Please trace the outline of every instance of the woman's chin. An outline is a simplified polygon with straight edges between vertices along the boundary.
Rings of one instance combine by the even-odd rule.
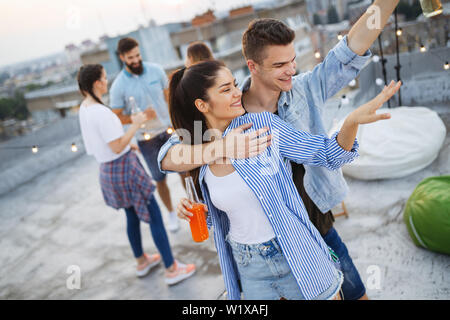
[[[238,108],[236,106],[235,109],[237,110],[233,111],[238,115],[236,116],[240,116],[244,114],[245,114],[245,110],[242,106]]]
[[[233,119],[237,117],[242,116],[244,113],[245,115],[245,109],[241,106],[239,107],[230,107],[230,108],[227,113],[231,119]]]

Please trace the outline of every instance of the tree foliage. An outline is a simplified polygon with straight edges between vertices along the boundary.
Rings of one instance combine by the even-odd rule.
[[[328,23],[331,24],[338,23],[339,21],[339,17],[336,9],[335,6],[329,6],[327,13]]]
[[[397,9],[399,14],[403,14],[405,16],[405,20],[409,21],[414,20],[422,13],[422,11],[419,0],[415,0],[411,5],[406,1],[405,0],[401,0],[398,5]]]
[[[318,14],[316,13],[314,13],[313,16],[313,23],[314,25],[318,25],[322,24],[322,22]]]
[[[0,119],[3,120],[10,118],[14,118],[20,120],[25,120],[29,117],[29,112],[26,106],[26,101],[22,92],[16,90],[14,97],[10,98],[0,98]]]

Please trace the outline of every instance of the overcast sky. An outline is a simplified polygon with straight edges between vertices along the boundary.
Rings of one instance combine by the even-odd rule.
[[[136,29],[139,24],[144,24],[145,20],[153,19],[159,24],[188,20],[214,6],[218,10],[225,10],[252,3],[260,2],[260,0],[218,0],[214,1],[202,0],[13,0],[0,0],[0,66],[35,58],[60,51],[69,43],[79,44],[83,40],[90,39],[95,41],[104,34],[114,36]]]

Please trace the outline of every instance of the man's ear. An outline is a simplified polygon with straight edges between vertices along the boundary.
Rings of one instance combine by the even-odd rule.
[[[209,110],[209,106],[207,102],[206,102],[201,99],[196,99],[194,102],[195,105],[198,110],[203,113],[207,112]]]
[[[254,60],[250,59],[246,61],[247,63],[248,68],[250,72],[251,73],[255,73],[257,72],[256,67],[256,62]]]
[[[119,54],[119,57],[122,62],[125,63],[125,59],[123,55],[121,54]]]

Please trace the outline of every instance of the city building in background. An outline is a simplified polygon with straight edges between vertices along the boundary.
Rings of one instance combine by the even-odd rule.
[[[0,69],[0,97],[13,97],[16,90],[24,90],[27,107],[34,122],[38,124],[52,121],[76,111],[82,99],[75,80],[77,71],[82,64],[99,63],[106,68],[110,84],[123,66],[116,52],[117,43],[121,37],[134,37],[139,43],[143,60],[158,63],[163,67],[168,75],[184,65],[188,45],[192,42],[200,40],[208,45],[217,59],[223,60],[240,84],[249,74],[246,63],[241,51],[241,39],[244,31],[253,19],[269,17],[282,20],[296,31],[295,46],[296,52],[297,72],[307,71],[323,60],[326,55],[340,39],[347,34],[352,26],[371,4],[371,0],[294,0],[290,1],[267,1],[252,5],[247,5],[224,12],[216,12],[210,9],[194,17],[188,22],[181,22],[158,25],[152,20],[129,33],[112,36],[105,35],[96,41],[87,39],[79,44],[67,44],[62,53]],[[449,4],[444,2],[444,12],[439,16],[429,19],[422,17],[418,0],[401,0],[398,10],[399,14],[399,27],[404,31],[399,38],[399,53],[449,48]],[[391,20],[381,34],[383,50],[385,55],[395,54],[395,27]],[[378,41],[370,48],[375,54],[379,54]],[[9,127],[14,126],[10,120],[6,118]],[[433,52],[422,52],[426,57]]]
[[[314,66],[317,62],[314,55],[309,34],[311,30],[305,1],[292,1],[274,2],[253,7],[249,5],[231,10],[225,14],[216,15],[211,9],[195,17],[189,22],[172,23],[159,26],[152,21],[146,26],[142,26],[131,32],[113,37],[103,36],[96,42],[85,40],[80,45],[70,44],[65,47],[65,56],[67,67],[71,72],[68,81],[61,81],[56,85],[33,91],[26,94],[27,106],[34,120],[38,122],[46,122],[51,121],[60,116],[64,117],[69,112],[77,109],[82,99],[74,79],[77,70],[81,64],[96,63],[102,64],[107,72],[110,83],[123,67],[116,51],[118,41],[124,37],[133,37],[139,42],[141,54],[144,61],[149,61],[160,64],[168,74],[184,65],[186,50],[189,44],[194,41],[201,40],[209,45],[217,59],[222,59],[232,71],[239,83],[249,74],[246,63],[241,51],[241,39],[244,31],[253,19],[264,17],[269,17],[283,20],[296,31],[296,48],[298,52],[298,70],[306,70]]]

